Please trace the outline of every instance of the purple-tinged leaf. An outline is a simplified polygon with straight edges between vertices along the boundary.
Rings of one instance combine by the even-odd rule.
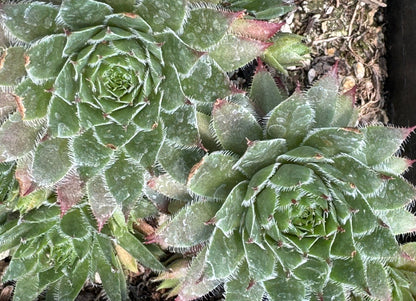
[[[256,20],[242,19],[237,19],[232,23],[231,27],[231,31],[237,35],[246,36],[255,39],[263,41],[267,41],[272,37],[280,30],[284,23],[275,23]]]
[[[87,193],[89,201],[93,214],[97,220],[98,226],[98,230],[100,231],[108,220],[112,215],[117,207],[117,203],[115,199],[110,192],[104,180],[102,175],[98,175],[91,179],[87,183]]]
[[[19,113],[14,113],[0,128],[0,162],[6,162],[15,160],[22,157],[31,151],[35,146],[37,142],[41,127],[42,126],[29,126],[23,122]]]
[[[61,217],[63,217],[69,209],[80,201],[84,195],[83,188],[84,183],[82,182],[80,177],[77,171],[71,170],[57,185],[56,189],[57,193],[57,200],[60,206],[61,210]]]

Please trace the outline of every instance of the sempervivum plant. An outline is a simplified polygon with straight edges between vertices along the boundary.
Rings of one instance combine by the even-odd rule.
[[[196,125],[196,107],[211,107],[216,98],[232,94],[233,90],[225,72],[243,66],[273,44],[268,41],[280,28],[280,24],[244,19],[244,13],[220,10],[212,4],[202,4],[197,1],[175,0],[116,1],[112,0],[27,1],[16,3],[2,4],[4,27],[14,46],[3,49],[1,57],[0,82],[3,86],[13,88],[18,111],[9,115],[0,128],[0,162],[18,161],[16,175],[20,185],[20,194],[24,196],[37,191],[54,189],[63,214],[86,195],[100,230],[118,207],[127,215],[141,196],[146,172],[154,167],[155,159],[161,152],[162,164],[170,149],[197,147],[200,140]]]
[[[202,143],[212,150],[191,170],[186,186],[162,185],[175,179],[168,174],[153,179],[151,187],[174,199],[195,201],[185,205],[149,239],[180,251],[200,251],[185,275],[179,273],[179,283],[174,283],[177,300],[192,300],[212,290],[221,283],[225,283],[225,300],[262,300],[266,295],[269,300],[360,300],[412,300],[411,284],[415,277],[413,272],[405,273],[406,264],[396,264],[400,253],[404,257],[394,235],[416,231],[416,218],[405,209],[415,196],[415,188],[400,175],[412,164],[410,160],[396,155],[402,143],[413,130],[376,124],[357,128],[357,115],[352,94],[339,95],[335,71],[320,80],[304,93],[297,91],[284,101],[284,94],[277,87],[273,79],[260,65],[250,91],[251,100],[240,96],[217,100],[210,116],[200,117],[200,129],[205,135]]]

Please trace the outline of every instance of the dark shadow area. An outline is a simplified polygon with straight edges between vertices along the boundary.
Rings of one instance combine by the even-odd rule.
[[[391,123],[399,126],[403,126],[407,127],[416,125],[416,0],[389,0],[387,10],[386,8],[387,26],[386,39],[387,43],[388,75],[386,90],[388,91],[388,112]],[[416,159],[416,134],[414,133],[405,146],[403,155],[411,159]],[[416,165],[405,174],[404,176],[416,185]]]
[[[416,0],[389,0],[385,14],[387,19],[386,44],[387,42],[388,77],[386,85],[388,104],[387,110],[391,124],[400,126],[409,127],[416,125]],[[416,133],[413,133],[405,145],[403,155],[411,159],[416,159]],[[404,176],[416,186],[416,164],[415,163]],[[397,238],[400,243],[416,241],[415,235],[402,235]],[[411,208],[412,213],[416,213],[416,206],[414,202]]]

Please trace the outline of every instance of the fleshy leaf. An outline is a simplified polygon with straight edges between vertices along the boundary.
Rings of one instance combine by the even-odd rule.
[[[231,26],[231,32],[244,36],[263,41],[267,41],[271,38],[277,33],[284,23],[278,23],[268,22],[256,20],[242,19],[241,18],[234,21]]]
[[[230,237],[226,237],[220,229],[216,229],[213,234],[208,249],[206,257],[206,261],[208,268],[206,272],[209,276],[210,279],[222,279],[231,275],[237,268],[244,255],[244,249],[242,243],[242,237],[236,230]]]
[[[181,37],[184,42],[199,50],[205,50],[212,45],[214,45],[220,41],[226,33],[232,20],[237,16],[234,14],[223,12],[219,13],[215,9],[202,7],[194,9],[189,12],[189,17],[184,27],[184,33]],[[215,26],[211,26],[214,22]]]
[[[158,32],[163,31],[167,26],[175,31],[180,29],[183,19],[185,15],[185,0],[158,1],[148,0],[144,0],[138,8],[142,17],[147,21],[154,31]]]
[[[335,281],[346,284],[351,285],[364,289],[366,286],[366,280],[364,271],[364,267],[360,256],[357,253],[354,257],[346,259],[334,259],[332,269],[329,277]]]
[[[213,121],[212,126],[219,141],[224,148],[232,151],[238,154],[243,154],[247,148],[247,141],[261,140],[262,136],[262,129],[259,125],[256,119],[250,112],[239,105],[218,99],[216,102],[213,109],[212,116]],[[238,131],[234,130],[238,128]]]
[[[25,49],[22,47],[11,47],[4,50],[0,57],[0,84],[3,86],[13,86],[19,83],[20,79],[26,75],[25,64],[26,63],[25,56]]]
[[[170,114],[162,113],[161,116],[166,126],[165,130],[166,134],[166,138],[175,143],[182,145],[196,145],[199,140],[199,138],[196,121],[196,114],[195,107],[190,105],[185,105],[178,108]]]
[[[73,104],[69,104],[63,100],[59,97],[55,96],[56,97],[52,97],[51,104],[49,110],[49,118],[48,131],[52,137],[58,137],[62,138],[71,137],[78,133],[80,129],[79,121],[77,117],[77,107]]]
[[[179,290],[178,295],[179,300],[185,300],[183,301],[193,300],[207,294],[220,284],[220,280],[216,279],[211,280],[206,277],[203,273],[205,265],[205,261],[207,248],[205,247],[193,260],[187,272],[185,279],[181,284],[180,292]]]
[[[255,243],[247,243],[248,237],[243,237],[243,240],[247,242],[243,244],[245,253],[245,257],[247,261],[250,276],[252,281],[256,282],[259,281],[264,281],[273,278],[274,274],[275,257],[271,249],[266,246],[265,250]]]
[[[321,128],[311,132],[305,139],[302,144],[302,145],[314,147],[320,150],[325,154],[331,157],[340,153],[351,153],[359,149],[362,144],[363,139],[363,135],[358,129],[340,128]]]
[[[306,167],[300,165],[288,164],[284,164],[278,168],[274,176],[269,181],[279,187],[291,188],[305,184],[306,184],[312,180],[313,172],[312,170]]]
[[[245,178],[239,171],[231,169],[237,161],[235,157],[219,152],[215,152],[206,156],[198,163],[194,167],[189,177],[188,186],[194,193],[211,198],[225,199],[234,186],[241,181]]]
[[[90,166],[95,168],[99,168],[104,166],[108,161],[111,157],[113,150],[109,147],[107,147],[98,142],[97,138],[96,138],[92,129],[90,129],[79,136],[75,137],[72,144],[74,159],[77,164],[82,165]]]
[[[65,214],[70,208],[76,204],[81,201],[82,197],[84,196],[83,189],[83,183],[80,178],[79,174],[75,171],[68,173],[66,177],[65,177],[58,183],[56,188],[57,196],[57,200],[60,206],[61,210],[61,216],[65,215]]]
[[[155,177],[148,181],[147,185],[152,189],[157,191],[162,194],[170,198],[177,200],[188,201],[192,201],[192,197],[189,194],[186,185],[180,183],[171,178],[168,174],[162,174],[161,176]]]
[[[139,131],[125,146],[127,152],[129,156],[141,163],[145,168],[151,168],[155,163],[155,161],[163,142],[164,135],[163,126],[158,126],[152,130],[148,131]]]
[[[64,58],[62,58],[62,54],[65,44],[66,37],[63,35],[51,35],[41,41],[29,49],[28,54],[30,62],[27,68],[27,72],[30,77],[34,82],[38,82],[42,80],[46,80],[54,78],[58,75],[62,68],[64,64]]]
[[[281,73],[287,76],[288,74],[286,68],[293,66],[301,65],[301,62],[307,57],[310,52],[308,46],[302,43],[303,37],[295,34],[279,32],[272,40],[273,45],[267,48],[262,58],[266,63],[274,67]]]
[[[269,119],[267,123],[266,130],[268,137],[273,138],[285,138],[289,149],[300,144],[300,143],[308,133],[314,122],[315,117],[315,113],[310,104],[306,102],[306,101],[302,94],[295,92],[296,93],[285,101],[279,104],[276,108],[271,111]]]
[[[410,129],[379,126],[369,126],[361,130],[365,136],[365,146],[363,149],[363,153],[365,154],[368,165],[372,166],[380,163],[397,152],[403,142],[412,130]]]
[[[329,127],[333,121],[335,115],[336,107],[336,101],[338,93],[338,87],[337,78],[335,74],[331,73],[322,78],[313,85],[307,92],[307,97],[313,106],[315,110],[315,120],[316,122],[314,126],[318,128],[321,127]]]
[[[211,130],[210,126],[210,122],[211,118],[210,116],[200,112],[196,112],[198,113],[196,115],[198,128],[201,140],[202,143],[204,147],[212,151],[216,150],[218,148],[217,143]]]
[[[243,37],[237,37],[233,35],[226,35],[212,51],[210,51],[210,57],[214,59],[225,71],[231,71],[239,68],[247,64],[257,57],[261,55],[273,43],[269,43]]]
[[[200,151],[194,148],[181,148],[170,144],[166,142],[162,145],[158,155],[158,160],[160,164],[164,169],[172,178],[181,183],[185,184],[187,181],[190,172],[192,168],[196,163],[200,161],[203,156]]]
[[[23,120],[33,120],[40,119],[45,117],[48,111],[48,107],[51,97],[52,82],[47,82],[41,85],[35,84],[30,78],[26,78],[16,87],[15,92],[20,98],[22,102],[24,113]]]
[[[385,228],[377,227],[372,233],[356,239],[360,251],[366,256],[373,258],[393,258],[399,252],[399,248],[394,236],[389,229]]]
[[[367,280],[370,294],[373,298],[377,298],[377,300],[386,301],[392,300],[392,296],[391,291],[389,277],[385,269],[381,263],[376,263],[372,262],[367,265]]]
[[[368,197],[367,200],[370,206],[377,210],[382,210],[395,209],[400,208],[410,203],[416,196],[416,191],[414,187],[404,179],[401,177],[397,177],[392,179],[387,179],[380,190],[378,191],[377,195]]]
[[[105,171],[106,182],[109,190],[117,202],[125,212],[133,207],[135,202],[137,201],[142,194],[142,190],[144,183],[144,168],[131,159],[127,158],[123,153]]]
[[[54,33],[58,29],[55,21],[58,11],[56,7],[40,2],[36,2],[34,3],[11,3],[3,8],[6,14],[6,20],[5,24],[8,29],[13,35],[22,40],[29,43],[40,38]]]
[[[287,300],[300,301],[304,300],[305,295],[306,291],[305,287],[302,281],[298,280],[294,277],[286,277],[284,272],[281,268],[277,271],[280,276],[274,279],[264,282],[264,285],[269,297],[273,301]]]
[[[241,182],[233,188],[233,189],[227,197],[224,203],[221,207],[216,214],[214,219],[216,227],[222,230],[226,235],[239,227],[242,219],[243,213],[245,209],[242,205],[243,200],[249,183],[245,182]]]
[[[268,72],[263,68],[258,68],[253,78],[252,85],[250,91],[250,98],[253,102],[257,113],[261,116],[265,116],[273,109],[283,101],[287,96],[285,92],[277,87],[274,79],[269,72]]]
[[[110,217],[111,217],[117,206],[117,202],[111,194],[106,185],[102,176],[98,175],[91,179],[87,183],[87,193],[89,202],[93,213],[98,222],[98,226],[99,232]]]
[[[208,224],[220,207],[221,204],[214,202],[201,202],[199,203],[195,203],[185,207],[170,221],[163,225],[161,227],[156,234],[156,241],[161,241],[170,246],[187,248],[203,242],[209,239],[214,229],[213,225]]]
[[[33,177],[36,182],[44,186],[49,186],[53,185],[63,178],[67,173],[72,165],[70,158],[68,140],[60,138],[55,138],[41,142],[37,148],[34,155],[33,168]]]
[[[78,0],[65,0],[61,5],[58,18],[59,18],[67,25],[72,29],[77,29],[90,26],[102,24],[106,16],[112,13],[113,9],[108,5],[104,3],[92,0],[76,1]]]
[[[231,94],[230,89],[230,83],[226,74],[210,59],[204,56],[202,57],[186,75],[182,80],[183,91],[185,95],[194,100],[202,102],[211,103],[220,97],[225,97]]]
[[[410,212],[403,208],[400,208],[395,210],[389,210],[385,212],[387,223],[390,227],[393,234],[396,235],[408,233],[412,233],[416,231],[416,216]]]
[[[232,280],[226,282],[225,289],[226,293],[225,298],[226,301],[235,301],[233,300],[246,301],[261,300],[264,293],[264,290],[260,282],[255,282],[249,278],[249,270],[246,261],[240,266],[238,271]]]
[[[9,161],[15,160],[23,156],[31,151],[35,146],[37,142],[40,131],[40,126],[29,126],[24,123],[21,119],[20,113],[15,113],[5,122],[4,122],[0,128],[0,162]]]

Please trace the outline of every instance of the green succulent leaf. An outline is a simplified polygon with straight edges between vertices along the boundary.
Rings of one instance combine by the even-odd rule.
[[[283,102],[277,106],[270,113],[270,117],[267,123],[266,130],[267,136],[270,138],[281,138],[285,139],[289,148],[291,148],[300,143],[308,133],[313,125],[315,117],[315,113],[312,107],[299,92],[290,97],[287,101]]]
[[[182,40],[189,45],[199,50],[206,50],[209,46],[217,44],[225,35],[231,22],[236,16],[233,14],[225,12],[218,14],[216,10],[208,7],[194,8],[189,12],[190,16],[184,27],[184,34],[181,35]],[[211,25],[215,22],[215,26]]]
[[[217,137],[220,143],[223,147],[232,151],[238,154],[243,154],[247,148],[247,143],[251,141],[262,139],[262,130],[254,116],[248,111],[236,104],[227,102],[223,100],[217,100],[214,107],[212,115],[213,121],[212,126]],[[238,134],[235,133],[235,129],[239,129]],[[232,112],[233,119],[229,119]]]
[[[51,98],[52,83],[49,81],[41,85],[35,84],[30,78],[26,78],[16,87],[15,92],[19,96],[23,106],[25,108],[23,120],[37,120],[43,118],[47,115],[48,110],[48,106]]]
[[[274,79],[269,72],[268,73],[261,64],[257,69],[255,74],[253,78],[252,85],[250,92],[250,98],[253,102],[257,113],[261,116],[265,116],[285,99],[287,96],[285,92],[277,87]]]
[[[257,18],[262,19],[272,19],[277,18],[293,10],[293,5],[289,4],[283,0],[239,0],[232,0],[227,2],[231,8],[240,10],[245,9],[253,13]]]
[[[332,280],[350,285],[363,289],[367,286],[365,277],[364,266],[361,258],[357,253],[354,257],[346,259],[338,259],[334,260],[330,276]]]
[[[221,207],[216,214],[214,218],[215,222],[215,226],[223,231],[227,236],[240,226],[241,221],[243,214],[245,210],[242,204],[245,195],[248,187],[248,182],[244,181],[235,186],[226,199],[224,203]]]
[[[64,65],[65,61],[62,55],[65,46],[66,36],[59,34],[55,35],[52,35],[42,40],[34,46],[28,50],[28,55],[30,62],[27,68],[27,72],[30,77],[34,82],[38,82],[54,78],[58,75]]]
[[[69,104],[65,101],[59,97],[53,95],[49,109],[50,117],[48,121],[48,128],[49,132],[52,137],[67,138],[75,135],[79,132],[80,128],[79,121],[77,117],[77,108],[74,104]]]
[[[312,132],[301,144],[307,146],[315,147],[321,151],[326,155],[330,157],[343,153],[347,154],[351,153],[355,151],[361,147],[363,143],[363,134],[358,130],[351,130],[348,128],[321,128]]]
[[[25,49],[22,47],[10,47],[5,49],[0,57],[1,66],[0,69],[0,84],[3,86],[13,86],[18,84],[22,77],[26,76],[25,62],[26,64],[25,53]]]
[[[365,154],[367,163],[369,166],[375,165],[380,163],[397,152],[403,142],[410,133],[411,129],[377,126],[369,126],[362,130],[365,136],[365,146],[362,152]]]
[[[191,264],[184,279],[180,285],[180,289],[178,293],[178,298],[182,298],[185,300],[191,300],[207,294],[214,289],[219,285],[220,285],[220,281],[217,279],[210,280],[202,274],[205,266],[205,261],[207,248],[206,247],[193,259]]]
[[[389,210],[385,212],[387,224],[389,225],[393,234],[396,235],[408,233],[412,233],[416,231],[416,218],[414,214],[403,208],[393,210]]]
[[[214,202],[204,202],[202,203],[195,203],[185,207],[177,213],[173,219],[162,226],[156,235],[157,239],[168,245],[183,248],[188,248],[208,240],[210,237],[214,228],[210,223],[215,214],[221,206],[221,204]]]
[[[81,2],[74,0],[65,0],[62,4],[59,11],[59,18],[68,26],[72,29],[77,29],[89,26],[101,24],[104,21],[105,17],[113,12],[113,9],[108,5],[104,3],[92,0],[88,0]]]
[[[217,46],[210,52],[210,57],[214,59],[225,71],[231,71],[239,68],[251,62],[253,58],[260,56],[271,44],[266,42],[256,40],[243,37],[239,37],[231,35],[225,35],[221,40]],[[236,55],[237,52],[240,55]]]
[[[87,190],[88,199],[93,213],[97,220],[98,224],[98,229],[101,230],[104,225],[114,212],[117,206],[117,202],[110,192],[108,187],[106,184],[103,176],[99,174],[94,177],[88,181],[86,186]]]
[[[167,27],[171,28],[176,31],[180,29],[186,12],[185,9],[185,0],[161,1],[144,0],[138,8],[139,13],[153,29],[158,32],[162,31]]]
[[[63,178],[67,173],[72,165],[69,153],[69,142],[67,139],[59,138],[53,138],[40,143],[36,149],[34,156],[33,167],[33,175],[35,182],[36,182],[44,186],[49,186],[53,185]],[[49,155],[53,153],[57,155],[53,157]]]
[[[247,301],[256,300],[260,300],[264,294],[264,289],[261,285],[260,282],[256,282],[249,278],[249,270],[248,266],[245,261],[240,267],[238,271],[231,281],[227,281],[225,289],[226,293],[225,298],[226,301],[238,300]]]
[[[392,300],[392,295],[390,286],[387,273],[384,267],[381,263],[372,263],[367,265],[367,272],[366,270],[367,277],[367,281],[369,289],[371,296],[380,300]]]
[[[268,47],[262,57],[266,63],[274,67],[280,72],[285,75],[287,75],[286,68],[290,66],[294,66],[298,65],[306,58],[309,53],[309,49],[306,45],[302,43],[303,37],[301,36],[289,33],[279,33],[272,39],[273,43],[269,48]]]
[[[208,249],[206,257],[206,263],[208,266],[207,272],[210,279],[222,279],[231,275],[237,269],[240,262],[243,259],[244,253],[243,243],[241,235],[236,231],[228,238],[223,234],[222,230],[216,229],[213,234]]]
[[[284,276],[284,271],[280,268],[277,273],[282,276],[265,282],[264,281],[265,288],[268,295],[273,301],[282,300],[290,300],[299,301],[304,300],[306,293],[305,287],[302,282],[293,277],[288,278]]]
[[[6,19],[5,24],[12,34],[18,38],[26,42],[30,42],[51,34],[55,33],[58,28],[59,28],[55,22],[55,19],[58,13],[58,9],[54,6],[39,2],[35,2],[33,3],[28,3],[8,4],[3,8],[6,14]],[[24,14],[24,18],[20,17]]]
[[[244,176],[239,172],[232,168],[237,161],[234,156],[225,154],[220,152],[215,152],[205,157],[196,165],[195,165],[188,181],[188,187],[194,192],[206,197],[218,199],[225,199],[233,187],[234,186],[241,181],[244,180]]]
[[[0,130],[0,162],[11,161],[15,160],[22,157],[28,153],[33,150],[36,145],[38,139],[41,132],[41,126],[32,126],[26,125],[24,121],[23,122],[19,113],[14,113],[10,118],[1,125]]]
[[[274,139],[258,141],[255,141],[248,146],[247,150],[234,166],[245,175],[249,176],[253,176],[257,171],[274,163],[277,157],[287,151],[286,140],[277,138],[279,139]]]

